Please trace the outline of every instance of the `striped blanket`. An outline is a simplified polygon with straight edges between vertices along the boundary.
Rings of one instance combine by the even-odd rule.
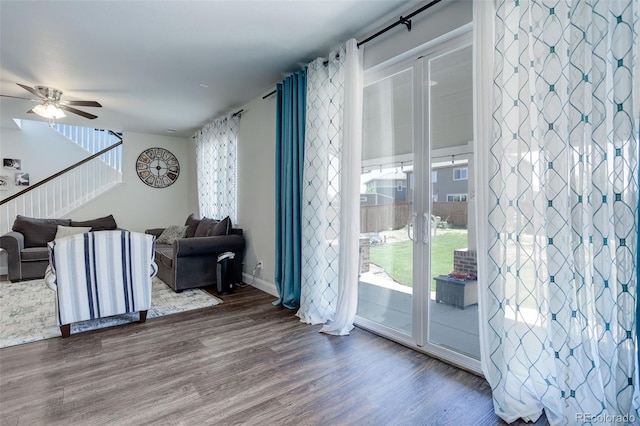
[[[133,312],[148,310],[151,305],[152,277],[156,274],[157,268],[154,259],[154,250],[155,238],[151,235],[120,230],[83,233],[59,239],[49,242],[49,254],[50,262],[45,277],[46,284],[56,292],[57,308],[57,319],[59,325]]]

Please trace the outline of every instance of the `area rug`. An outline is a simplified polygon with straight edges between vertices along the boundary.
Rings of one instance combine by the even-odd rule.
[[[0,348],[61,336],[60,330],[55,318],[55,293],[47,287],[43,280],[34,280],[14,283],[6,281],[0,283]],[[185,290],[180,293],[174,292],[169,286],[154,276],[152,291],[152,305],[147,315],[147,319],[191,310],[214,306],[223,301],[200,289]],[[86,321],[72,324],[71,333],[75,333],[138,321],[139,317],[137,313],[132,313],[100,319]]]

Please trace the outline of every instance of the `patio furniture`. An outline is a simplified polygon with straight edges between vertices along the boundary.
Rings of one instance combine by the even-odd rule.
[[[455,278],[444,275],[433,278],[436,282],[436,302],[448,304],[464,309],[468,306],[479,303],[478,302],[477,280],[472,280],[460,278]]]

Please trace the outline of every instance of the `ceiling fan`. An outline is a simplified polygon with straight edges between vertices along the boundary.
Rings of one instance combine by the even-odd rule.
[[[15,83],[38,98],[34,99],[5,95],[0,96],[19,99],[25,99],[41,103],[27,112],[30,113],[35,113],[51,120],[65,117],[64,111],[79,115],[88,119],[95,119],[97,116],[75,108],[72,106],[95,107],[102,107],[101,104],[95,101],[79,101],[75,100],[63,101],[60,99],[63,93],[62,91],[51,87],[41,86],[30,87],[19,83]]]

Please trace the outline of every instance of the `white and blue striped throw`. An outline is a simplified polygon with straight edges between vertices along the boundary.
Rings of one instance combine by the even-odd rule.
[[[151,305],[152,277],[156,274],[157,268],[154,259],[154,248],[155,240],[152,235],[121,230],[84,233],[58,239],[49,243],[50,262],[45,278],[46,284],[56,292],[57,306],[57,319],[59,325],[133,312],[148,310]]]

